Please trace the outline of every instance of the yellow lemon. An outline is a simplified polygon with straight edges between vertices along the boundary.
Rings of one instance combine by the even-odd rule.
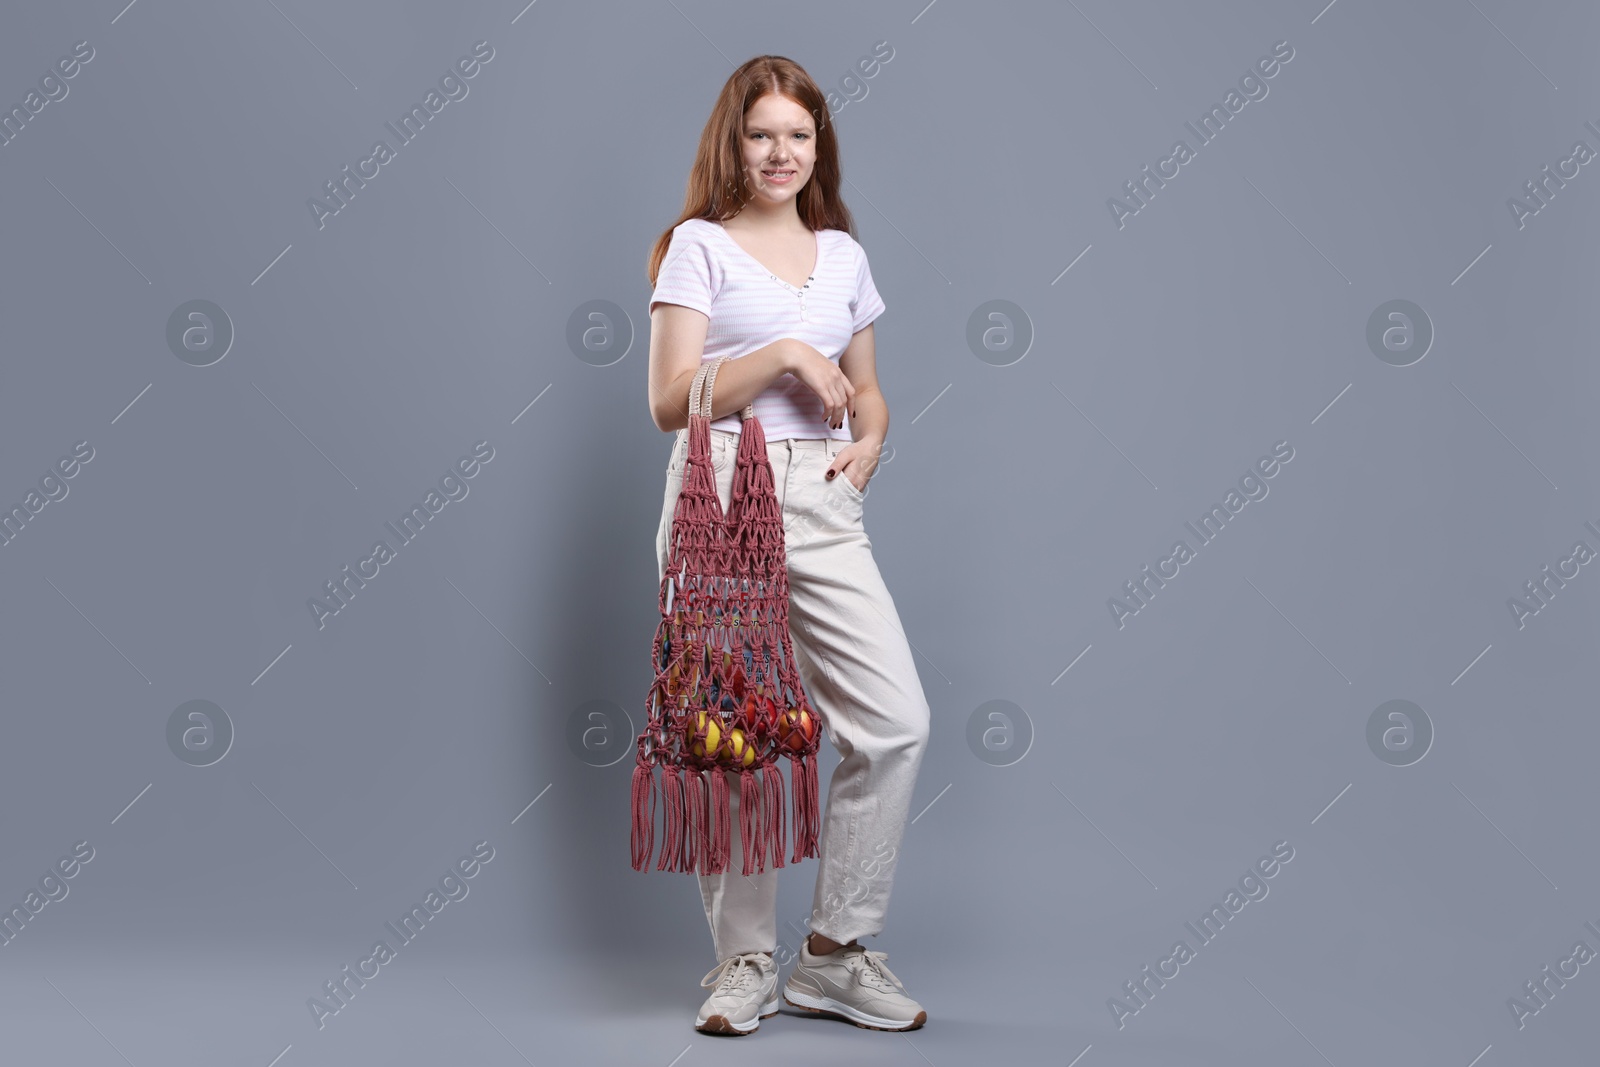
[[[756,759],[755,745],[747,743],[744,731],[738,727],[734,727],[729,731],[728,740],[728,749],[733,764],[747,767],[753,765]]]
[[[717,751],[721,738],[720,720],[702,711],[697,713],[688,735],[692,740],[690,747],[692,753],[697,756],[704,757]],[[702,741],[698,735],[703,729],[706,735]]]

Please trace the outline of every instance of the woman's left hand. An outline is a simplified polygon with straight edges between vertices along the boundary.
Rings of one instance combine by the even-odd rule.
[[[831,480],[836,477],[847,477],[859,491],[864,492],[868,481],[875,472],[881,452],[881,443],[870,439],[863,439],[844,446],[833,458],[825,475],[826,479]]]

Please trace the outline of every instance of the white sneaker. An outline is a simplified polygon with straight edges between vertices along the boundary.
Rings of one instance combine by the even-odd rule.
[[[904,987],[884,963],[887,952],[869,950],[858,944],[847,945],[829,954],[813,955],[802,940],[798,962],[785,984],[782,998],[790,1005],[815,1012],[838,1014],[861,1027],[895,1031],[918,1029],[925,1023],[927,1016],[921,1005],[905,994]]]
[[[712,969],[701,981],[702,986],[715,986],[714,990],[701,1007],[694,1026],[701,1032],[731,1034],[748,1034],[759,1028],[759,1020],[777,1014],[779,1009],[777,986],[778,967],[770,954],[762,952],[749,952],[730,957]]]

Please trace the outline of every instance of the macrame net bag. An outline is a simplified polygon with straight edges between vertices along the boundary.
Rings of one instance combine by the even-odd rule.
[[[750,405],[743,408],[730,507],[724,516],[711,463],[710,436],[713,385],[723,358],[703,362],[690,389],[687,459],[671,525],[667,560],[659,595],[660,619],[653,642],[654,677],[647,698],[647,725],[637,738],[637,759],[632,778],[632,867],[647,870],[655,843],[656,797],[663,797],[664,838],[656,870],[714,875],[728,869],[731,846],[729,775],[739,775],[742,874],[764,871],[769,850],[775,868],[782,868],[787,821],[778,759],[789,759],[795,845],[790,862],[816,856],[819,825],[817,763],[822,723],[804,693],[791,648],[788,625],[788,588],[783,525],[763,430]]]

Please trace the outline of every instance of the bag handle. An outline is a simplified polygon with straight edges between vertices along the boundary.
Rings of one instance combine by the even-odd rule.
[[[710,367],[712,361],[703,361],[699,366],[691,386],[690,393],[689,415],[691,419],[701,416],[701,395],[704,389],[704,383],[708,375]]]
[[[733,357],[723,356],[712,360],[702,361],[690,390],[690,417],[698,415],[710,418],[711,414],[716,373],[722,363]],[[742,420],[753,419],[755,415],[752,401],[739,413]]]

